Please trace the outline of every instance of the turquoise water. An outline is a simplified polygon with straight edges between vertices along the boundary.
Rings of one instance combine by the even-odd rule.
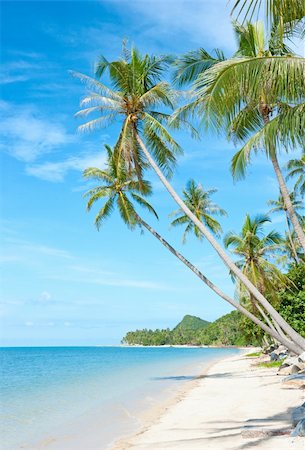
[[[240,351],[235,349],[185,348],[99,347],[54,347],[36,348],[0,348],[1,368],[1,449],[6,450],[43,448],[61,450],[88,449],[106,449],[110,442],[124,433],[132,431],[140,425],[139,412],[150,407],[174,391],[177,385],[187,382],[200,373],[206,364],[215,359],[236,354]]]

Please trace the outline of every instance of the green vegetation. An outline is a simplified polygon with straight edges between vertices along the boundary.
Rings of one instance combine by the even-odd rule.
[[[300,200],[295,197],[304,195],[304,157],[288,162],[288,179],[293,178],[296,184],[293,195],[289,192],[278,158],[279,152],[305,148],[305,59],[293,54],[283,38],[304,33],[305,4],[300,0],[266,0],[267,28],[260,22],[233,23],[238,45],[237,51],[227,59],[219,48],[211,55],[202,48],[176,58],[165,56],[143,55],[134,47],[129,50],[124,43],[122,56],[109,63],[103,55],[97,63],[95,77],[74,73],[91,90],[81,103],[82,110],[76,115],[83,117],[93,114],[93,118],[79,127],[83,131],[90,131],[97,127],[108,126],[115,122],[119,131],[112,151],[108,153],[108,167],[106,171],[89,167],[84,176],[103,182],[89,191],[88,210],[96,200],[105,201],[96,218],[96,225],[100,226],[116,205],[124,222],[132,229],[145,228],[218,295],[238,310],[202,328],[177,327],[173,330],[139,330],[128,336],[129,342],[155,345],[193,343],[233,345],[258,344],[268,334],[297,354],[305,350],[304,313],[304,285],[303,268],[305,245],[305,220],[297,211]],[[223,132],[228,140],[233,138],[240,148],[232,160],[231,169],[235,179],[245,176],[246,168],[257,151],[263,151],[273,167],[281,197],[271,204],[287,216],[287,229],[286,242],[276,230],[266,234],[262,233],[261,226],[269,219],[257,220],[248,215],[241,233],[228,235],[225,242],[240,260],[235,263],[225,251],[217,239],[222,229],[220,224],[212,215],[225,215],[224,210],[212,203],[209,197],[215,190],[204,191],[200,184],[191,179],[181,198],[169,182],[182,149],[170,130],[184,128],[190,131],[193,137],[199,136],[192,123],[194,118],[202,129],[204,124],[214,132]],[[179,207],[174,225],[181,224],[186,225],[185,234],[192,230],[199,239],[205,237],[238,283],[238,299],[237,303],[226,295],[143,220],[133,205],[144,207],[156,216],[155,209],[143,198],[151,193],[150,183],[143,179],[148,168],[152,169]],[[235,0],[233,11],[249,17],[261,1]],[[175,88],[188,84],[186,92],[180,92]],[[174,78],[176,87],[167,81]],[[295,280],[292,287],[289,279]],[[102,83],[104,77],[108,85]]]
[[[128,332],[122,340],[122,343],[133,345],[183,345],[187,344],[194,345],[199,345],[198,336],[200,331],[208,326],[209,322],[201,319],[195,316],[186,315],[178,325],[173,330],[167,329],[161,329],[153,330],[145,329]]]
[[[183,319],[173,330],[168,329],[160,330],[139,330],[128,332],[122,340],[122,343],[133,345],[220,345],[235,345],[239,346],[248,345],[257,345],[257,342],[252,342],[244,338],[242,323],[242,316],[238,311],[234,311],[211,323],[194,316],[187,315]]]
[[[254,353],[249,353],[243,356],[248,357],[257,357],[261,356],[262,352],[252,352]]]
[[[281,361],[275,361],[265,362],[258,364],[258,367],[269,368],[279,367],[283,364],[283,360],[279,360]]]
[[[280,293],[279,298],[280,299],[279,312],[301,336],[305,337],[305,264],[298,264],[292,266],[287,275],[292,283],[289,287],[284,288]]]

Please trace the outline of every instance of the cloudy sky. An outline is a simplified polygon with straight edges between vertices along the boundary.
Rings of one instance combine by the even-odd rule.
[[[104,167],[104,143],[114,144],[118,131],[118,125],[86,136],[76,133],[80,122],[73,117],[85,92],[83,85],[69,75],[69,69],[92,75],[94,64],[101,53],[110,59],[119,57],[123,39],[137,46],[142,52],[178,54],[201,47],[211,50],[220,46],[228,56],[234,51],[235,43],[226,0],[103,0],[92,2],[70,1],[54,2],[40,1],[2,2],[2,21],[1,122],[1,248],[1,337],[3,345],[86,345],[118,343],[127,330],[138,328],[172,327],[186,314],[193,314],[212,321],[231,309],[218,299],[149,235],[129,231],[115,213],[99,233],[93,225],[94,213],[86,213],[83,195],[88,187],[82,177],[82,171],[89,166]],[[234,184],[228,170],[234,147],[219,136],[206,135],[202,131],[200,141],[193,141],[184,133],[175,135],[185,150],[173,180],[174,187],[180,191],[191,176],[201,182],[205,188],[218,188],[214,200],[230,213],[222,222],[223,230],[240,230],[245,213],[258,214],[267,210],[266,201],[279,195],[270,163],[261,156],[255,158],[245,181]],[[234,289],[227,271],[209,246],[190,238],[185,246],[181,242],[182,230],[170,228],[168,214],[176,208],[152,173],[147,173],[154,186],[153,203],[161,218],[159,222],[150,217],[151,224],[225,291],[233,295]],[[282,230],[283,217],[275,216],[272,226]]]

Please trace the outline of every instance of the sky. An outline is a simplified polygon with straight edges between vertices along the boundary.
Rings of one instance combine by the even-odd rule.
[[[15,346],[72,345],[117,345],[127,331],[142,328],[163,328],[175,326],[186,313],[211,321],[232,310],[230,306],[218,298],[149,234],[128,230],[115,212],[98,233],[94,225],[96,210],[86,213],[84,194],[90,186],[83,180],[82,173],[86,167],[105,167],[104,144],[114,145],[118,134],[118,124],[91,134],[78,134],[77,127],[82,123],[74,117],[86,92],[84,85],[68,74],[70,69],[93,76],[94,65],[101,54],[113,60],[120,56],[123,39],[146,53],[177,55],[202,47],[210,51],[219,46],[228,56],[236,49],[227,0],[104,0],[100,1],[38,1],[2,1],[0,133],[1,137],[1,253],[0,257],[1,287],[0,317],[1,323],[1,345]],[[172,182],[179,193],[192,177],[206,188],[218,188],[212,199],[228,212],[228,217],[220,219],[224,231],[240,231],[246,213],[253,215],[268,211],[267,200],[278,197],[278,188],[270,163],[262,154],[253,158],[246,180],[234,183],[229,170],[230,162],[236,148],[222,137],[201,131],[201,139],[196,141],[182,131],[174,135],[184,149]],[[234,287],[227,270],[209,245],[190,236],[186,244],[182,244],[182,229],[170,227],[169,213],[178,209],[151,171],[146,176],[153,183],[154,193],[151,200],[160,217],[160,221],[143,214],[150,224],[228,294],[234,295]],[[284,217],[277,215],[268,227],[283,231]],[[281,158],[282,165],[288,158],[284,154]]]

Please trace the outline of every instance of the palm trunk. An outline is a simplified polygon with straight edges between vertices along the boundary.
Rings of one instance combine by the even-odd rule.
[[[172,187],[165,177],[152,157],[137,132],[136,138],[149,163],[156,173],[167,190],[174,200],[185,213],[199,229],[216,251],[226,265],[245,286],[247,289],[257,300],[280,326],[285,333],[300,347],[305,351],[305,339],[301,336],[287,323],[258,290],[248,279],[235,264],[212,235],[202,222],[198,220],[196,216],[192,213]]]
[[[257,310],[262,317],[270,328],[281,336],[285,338],[286,338],[285,334],[282,331],[278,324],[274,321],[268,317],[268,316],[263,309],[257,302],[255,298],[254,298],[252,294],[250,294],[250,303],[251,301],[253,307]]]
[[[271,158],[272,164],[277,177],[280,189],[286,209],[297,236],[299,242],[305,253],[305,234],[299,222],[294,209],[285,181],[278,163],[277,157],[274,153]]]
[[[151,233],[155,237],[159,240],[165,248],[166,248],[184,264],[202,281],[212,290],[219,296],[238,310],[275,339],[280,342],[293,352],[297,354],[302,353],[302,348],[289,340],[285,336],[281,336],[275,329],[272,325],[269,327],[246,309],[223,292],[216,286],[206,277],[189,261],[173,247],[148,224],[137,214],[136,217],[137,221]]]
[[[291,247],[294,259],[296,263],[297,264],[301,263],[300,262],[295,245],[293,241],[290,225],[289,217],[287,211],[285,211],[286,220],[287,226],[288,237]]]

